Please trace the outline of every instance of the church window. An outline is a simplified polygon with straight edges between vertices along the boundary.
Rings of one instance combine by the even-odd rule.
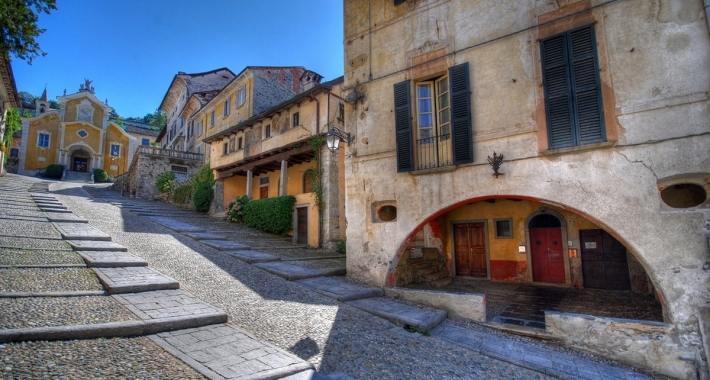
[[[48,148],[50,144],[50,134],[48,133],[44,133],[40,132],[38,136],[38,141],[37,146],[41,148]]]
[[[110,152],[110,156],[113,157],[120,157],[121,150],[121,146],[119,144],[115,143],[111,143]]]

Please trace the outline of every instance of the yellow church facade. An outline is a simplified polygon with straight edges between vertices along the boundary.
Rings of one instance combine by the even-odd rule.
[[[135,148],[136,138],[128,133],[120,126],[109,119],[109,114],[114,110],[95,96],[89,80],[77,93],[57,97],[59,104],[59,110],[49,109],[46,94],[36,101],[35,117],[22,118],[23,127],[19,157],[19,172],[23,174],[33,174],[52,164],[64,165],[66,171],[91,172],[95,169],[104,169],[112,178],[128,170]]]

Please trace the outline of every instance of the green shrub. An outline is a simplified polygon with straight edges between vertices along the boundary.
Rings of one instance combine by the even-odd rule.
[[[200,168],[197,174],[193,179],[195,191],[197,191],[197,188],[201,186],[212,188],[215,182],[213,172],[210,168],[209,163]]]
[[[195,210],[199,212],[209,212],[210,204],[214,196],[212,187],[200,186],[195,192],[193,198],[193,205]]]
[[[232,222],[240,223],[244,223],[244,207],[250,200],[245,194],[244,196],[238,197],[233,201],[228,204],[227,209],[227,219]]]
[[[44,176],[50,178],[61,178],[63,174],[64,169],[63,165],[56,164],[52,164],[46,167],[45,171]]]
[[[163,172],[157,175],[156,182],[156,186],[157,190],[161,193],[167,193],[171,191],[173,187],[173,183],[176,179],[175,173],[171,172]]]
[[[292,230],[292,218],[293,210],[296,200],[295,196],[280,196],[282,197],[269,198],[248,202],[244,207],[244,221],[248,227],[255,228],[263,231],[276,233],[282,235]]]
[[[96,168],[98,169],[93,169],[93,174],[95,183],[96,182],[104,182],[108,181],[109,177],[108,173],[102,169]]]
[[[174,185],[170,182],[170,186],[172,189],[172,196],[171,198],[173,203],[183,205],[190,203],[192,201],[193,193],[193,188],[192,183],[188,180],[181,182]]]
[[[336,252],[342,254],[346,254],[346,242],[343,240],[339,240],[336,244]]]

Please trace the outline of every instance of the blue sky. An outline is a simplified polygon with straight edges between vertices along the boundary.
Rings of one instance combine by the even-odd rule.
[[[40,15],[39,26],[47,31],[38,38],[41,48],[49,55],[37,57],[30,66],[24,61],[13,59],[12,65],[18,89],[39,96],[46,84],[50,100],[63,94],[64,89],[70,94],[78,91],[85,78],[92,80],[98,99],[105,100],[123,117],[143,116],[158,107],[174,76],[179,71],[194,73],[227,67],[237,74],[246,66],[303,66],[324,76],[326,81],[343,75],[343,49],[342,0],[204,0],[196,1],[174,0],[57,0],[57,9],[49,15]]]

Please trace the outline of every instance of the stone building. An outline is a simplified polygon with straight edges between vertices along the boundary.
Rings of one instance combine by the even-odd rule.
[[[601,326],[609,320],[597,319],[586,330],[571,328],[560,338],[594,352],[673,376],[693,379],[696,372],[706,373],[708,306],[710,302],[710,261],[708,243],[710,212],[710,39],[702,0],[506,0],[349,0],[344,2],[345,74],[346,126],[354,141],[346,149],[347,274],[357,280],[388,287],[405,286],[417,276],[415,263],[425,257],[438,264],[437,273],[423,278],[433,286],[444,286],[455,277],[593,289],[621,290],[651,294],[661,302],[665,324],[655,339],[648,337],[649,325],[628,325],[629,331],[647,331],[634,336],[633,344]],[[593,339],[584,331],[602,331]]]
[[[321,76],[311,71],[302,71],[289,86],[303,91],[269,107],[265,107],[267,94],[248,84],[238,85],[233,88],[248,88],[244,105],[247,112],[244,116],[254,113],[251,117],[240,118],[232,125],[225,123],[209,129],[208,136],[204,141],[210,145],[210,166],[215,173],[217,180],[213,213],[223,213],[225,205],[237,197],[245,195],[254,200],[291,194],[296,197],[293,236],[295,242],[313,247],[334,247],[336,242],[344,238],[344,206],[343,175],[344,155],[342,150],[337,154],[330,152],[322,142],[323,137],[332,127],[343,129],[344,103],[339,96],[343,78],[320,84]],[[319,136],[322,143],[317,147],[312,146],[311,141]],[[224,101],[218,96],[213,99],[220,104],[228,104],[230,100]],[[320,187],[313,184],[320,177]],[[258,79],[259,72],[254,72],[254,78]],[[269,99],[280,99],[272,94]],[[214,111],[208,111],[207,115],[213,115]],[[266,74],[267,69],[261,69]]]
[[[4,132],[7,110],[14,107],[18,107],[20,103],[9,57],[5,55],[6,56],[0,56],[0,145],[2,145],[3,141]],[[6,152],[0,150],[0,175],[5,174],[5,169],[4,165]]]
[[[128,133],[120,126],[109,119],[112,108],[97,98],[90,80],[86,80],[77,93],[56,97],[60,104],[59,110],[50,109],[46,91],[36,101],[35,117],[22,118],[22,132],[18,172],[22,174],[33,174],[51,164],[62,164],[68,171],[89,172],[99,167],[112,176],[116,176],[125,172],[132,159],[136,138]]]

